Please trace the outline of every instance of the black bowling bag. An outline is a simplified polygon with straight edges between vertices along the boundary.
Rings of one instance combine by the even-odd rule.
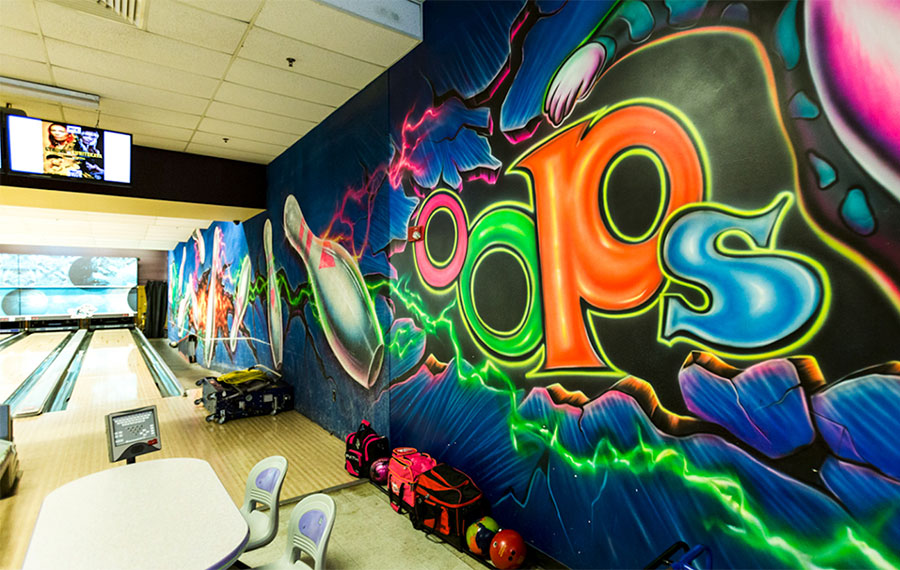
[[[209,422],[215,421],[220,424],[232,419],[275,414],[284,410],[293,408],[293,388],[282,380],[274,380],[256,370],[247,370],[247,376],[254,379],[232,383],[210,377],[199,380],[195,384],[202,386],[202,397],[194,401],[198,405],[202,403],[209,413],[205,419]],[[229,373],[229,378],[236,373]],[[251,377],[250,372],[254,373]]]
[[[345,454],[345,468],[348,473],[356,477],[363,478],[369,477],[372,463],[379,459],[390,457],[391,453],[387,437],[378,435],[367,420],[362,420],[358,430],[349,434],[345,438],[346,447]]]

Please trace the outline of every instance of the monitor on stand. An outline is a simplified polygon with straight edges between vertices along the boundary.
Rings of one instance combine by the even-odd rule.
[[[116,462],[125,459],[127,464],[135,463],[135,456],[156,451],[161,449],[157,416],[157,409],[154,405],[135,409],[111,413],[106,416],[106,430],[110,462]]]

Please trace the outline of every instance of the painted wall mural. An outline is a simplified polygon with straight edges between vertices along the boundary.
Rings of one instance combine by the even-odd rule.
[[[295,387],[299,410],[340,435],[367,417],[397,445],[415,446],[470,473],[491,500],[496,519],[571,568],[641,567],[676,540],[710,545],[714,567],[900,568],[900,448],[892,441],[900,426],[900,82],[900,4],[886,0],[817,2],[622,1],[426,2],[425,42],[269,166],[268,212],[240,226],[219,223],[173,251],[170,337],[194,330],[209,361],[243,367],[258,361],[282,370]],[[422,226],[422,241],[406,241],[411,226]]]
[[[521,530],[529,541],[572,567],[641,567],[675,540],[707,544],[720,567],[897,567],[900,559],[900,478],[890,435],[900,408],[900,206],[893,177],[900,168],[892,132],[898,101],[898,47],[886,27],[900,23],[900,9],[889,2],[629,2],[452,3],[426,7],[426,43],[391,71],[394,188],[419,200],[409,225],[423,225],[425,239],[390,257],[399,277],[393,284],[397,318],[392,333],[391,437],[462,466],[486,489],[501,523]]]

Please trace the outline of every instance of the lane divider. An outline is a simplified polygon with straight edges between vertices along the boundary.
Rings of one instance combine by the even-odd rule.
[[[162,360],[160,356],[150,344],[142,332],[138,329],[132,328],[131,333],[140,352],[162,396],[166,397],[175,396],[184,396],[185,393],[180,383],[169,368]]]
[[[76,333],[71,332],[55,347],[35,369],[16,389],[7,399],[4,404],[9,405],[12,413],[13,417],[17,417],[16,411],[20,405],[25,399],[30,391],[53,365],[59,355],[69,343],[69,342]]]

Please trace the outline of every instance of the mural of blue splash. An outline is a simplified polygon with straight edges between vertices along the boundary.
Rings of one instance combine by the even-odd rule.
[[[679,26],[694,21],[701,15],[707,3],[706,0],[676,0],[678,1],[667,0],[664,3],[669,12],[669,16],[668,21],[670,25]]]
[[[435,188],[442,182],[452,188],[458,189],[462,184],[462,174],[480,169],[497,170],[501,167],[502,163],[492,155],[490,146],[486,138],[473,129],[486,129],[490,122],[488,109],[468,109],[459,99],[449,99],[435,110],[439,117],[440,121],[433,121],[426,118],[421,127],[406,136],[420,141],[412,153],[410,161],[418,171],[412,172],[416,183],[425,188]],[[402,135],[395,133],[395,140],[402,141]],[[413,123],[420,117],[411,117]]]
[[[872,374],[841,380],[812,396],[813,415],[822,436],[836,455],[854,461],[870,464],[886,475],[900,481],[900,446],[896,445],[896,434],[900,433],[900,418],[895,412],[900,406],[900,375],[894,374]],[[883,406],[875,407],[868,404],[872,401],[882,402]]]
[[[810,163],[814,170],[815,171],[819,188],[825,189],[832,185],[837,179],[837,174],[833,166],[823,158],[811,151],[808,154]]]
[[[872,469],[828,457],[821,471],[822,479],[828,487],[843,503],[860,522],[870,527],[885,543],[900,544],[900,481],[892,480],[879,474]]]
[[[445,12],[447,8],[423,3],[425,41],[420,49],[422,57],[430,62],[428,81],[436,94],[442,94],[455,90],[466,99],[483,90],[494,77],[508,55],[510,26],[522,8],[523,1],[485,2],[476,0],[468,2],[454,2],[452,10],[461,16],[457,18],[440,18],[430,17],[430,11],[441,9]],[[453,53],[455,57],[446,57],[446,53]]]
[[[784,63],[785,67],[790,70],[798,65],[801,53],[801,49],[799,37],[797,29],[797,0],[791,0],[784,9],[777,21],[775,27],[775,46]]]
[[[411,445],[449,463],[462,466],[494,503],[493,516],[504,526],[518,530],[531,543],[572,567],[641,567],[676,540],[708,544],[717,555],[715,566],[768,568],[798,566],[813,561],[836,564],[830,553],[839,549],[831,541],[848,527],[858,536],[867,536],[840,505],[823,493],[783,475],[717,437],[705,434],[679,439],[659,432],[631,397],[612,391],[593,401],[581,412],[552,404],[544,391],[533,392],[517,408],[523,420],[541,423],[566,448],[578,453],[596,447],[595,467],[576,468],[542,440],[527,433],[515,431],[516,449],[510,444],[510,397],[475,383],[460,382],[453,362],[437,376],[423,368],[411,379],[391,387],[391,445]],[[841,552],[840,567],[869,566],[858,550]],[[782,536],[807,547],[802,551],[775,548]],[[759,527],[761,514],[766,513],[765,527]],[[537,520],[524,513],[543,512]],[[447,433],[446,425],[453,425],[455,435]],[[760,547],[770,539],[772,547]]]
[[[523,63],[503,104],[501,114],[501,130],[508,131],[522,128],[532,119],[541,114],[544,95],[553,76],[566,57],[578,47],[604,17],[615,1],[599,1],[587,2],[568,2],[561,6],[550,3],[540,3],[541,12],[553,14],[536,23],[525,41]]]
[[[818,117],[820,112],[818,106],[802,91],[798,91],[792,98],[789,103],[789,109],[792,117],[798,119],[814,119]]]
[[[864,192],[859,188],[852,188],[848,192],[841,206],[840,213],[843,220],[853,231],[861,235],[870,235],[876,230],[876,222],[867,198]]]

